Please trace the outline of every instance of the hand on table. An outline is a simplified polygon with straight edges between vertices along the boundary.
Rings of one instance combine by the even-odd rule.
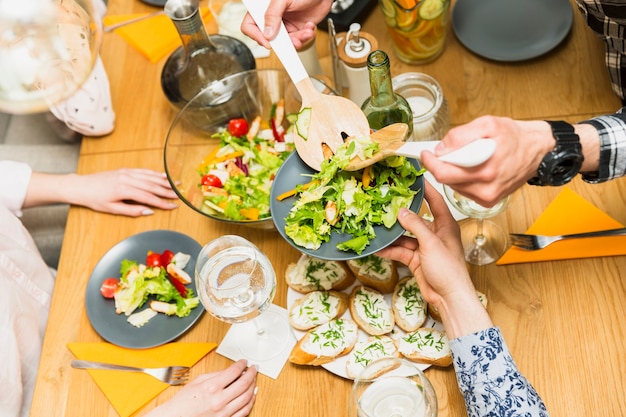
[[[314,32],[316,24],[320,22],[328,13],[332,4],[332,0],[271,0],[270,4],[265,15],[265,28],[260,29],[249,14],[246,15],[241,26],[241,31],[264,47],[270,48],[269,40],[272,40],[278,32],[281,20],[283,21],[288,32],[295,47],[299,48],[306,42],[314,37]]]
[[[167,210],[175,209],[177,205],[168,200],[177,198],[165,174],[146,169],[132,168],[125,168],[115,170],[83,175],[71,174],[49,174],[33,172],[24,204],[24,208],[53,203],[66,203],[84,206],[97,211],[134,217],[153,214],[152,208]]]
[[[148,413],[145,417],[176,417],[180,416],[193,417],[243,417],[248,415],[253,407],[256,396],[255,392],[257,371],[255,367],[247,367],[246,360],[239,360],[229,367],[220,371],[200,375],[182,388],[172,399]]]

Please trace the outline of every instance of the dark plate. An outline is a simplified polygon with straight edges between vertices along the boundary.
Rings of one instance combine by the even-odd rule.
[[[311,250],[298,246],[285,233],[285,219],[298,196],[292,197],[278,202],[277,196],[294,188],[298,184],[303,184],[310,181],[310,176],[316,172],[304,163],[295,151],[283,164],[277,173],[271,189],[270,203],[272,218],[277,229],[284,239],[301,252],[317,258],[329,260],[347,260],[360,258],[376,252],[388,246],[406,232],[398,222],[390,230],[381,225],[375,227],[376,236],[361,254],[358,255],[354,252],[337,250],[336,245],[351,238],[349,234],[332,233],[330,241],[322,244],[318,250]],[[411,205],[411,210],[419,212],[423,199],[424,179],[421,175],[411,188],[418,191]],[[415,159],[410,159],[417,169],[421,169],[419,162]]]
[[[140,263],[145,263],[146,254],[150,250],[160,253],[167,249],[175,253],[182,252],[192,256],[184,270],[193,277],[196,258],[201,248],[199,244],[188,236],[176,232],[165,230],[155,230],[134,235],[113,246],[99,261],[93,271],[87,285],[85,302],[88,317],[93,327],[100,336],[112,344],[128,348],[148,348],[162,345],[175,339],[187,331],[201,316],[204,310],[202,303],[192,310],[189,316],[182,318],[160,314],[154,317],[142,327],[138,328],[125,321],[128,316],[115,314],[115,300],[104,298],[100,293],[100,287],[104,279],[111,277],[119,277],[121,261],[125,259],[136,260]],[[197,294],[194,279],[189,286]]]
[[[510,62],[528,60],[542,55],[550,51],[563,41],[569,32],[573,22],[573,11],[569,0],[458,0],[452,13],[452,27],[459,41],[472,52],[492,60]]]
[[[153,6],[162,7],[166,5],[167,0],[140,0],[144,3]]]

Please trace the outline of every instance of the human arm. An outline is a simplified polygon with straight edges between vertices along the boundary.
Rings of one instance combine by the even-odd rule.
[[[295,47],[299,48],[306,42],[314,37],[314,32],[316,25],[329,13],[333,0],[271,0],[265,15],[265,27],[260,29],[249,14],[246,15],[241,26],[241,31],[264,47],[270,48],[269,41],[273,39],[276,35],[280,26],[281,21],[283,21],[288,32]]]
[[[193,417],[243,417],[248,415],[253,407],[256,396],[256,379],[257,371],[255,367],[247,367],[246,360],[239,360],[229,367],[221,371],[204,374],[199,376],[183,387],[172,399],[148,413],[145,417],[176,417],[180,416]]]
[[[135,217],[152,214],[152,208],[168,210],[178,207],[174,203],[167,200],[177,198],[164,174],[147,169],[129,168],[83,175],[73,174],[52,174],[33,172],[26,193],[22,208],[58,203],[65,203],[88,207],[96,211]]]
[[[495,154],[483,165],[473,168],[462,168],[440,162],[432,153],[425,151],[422,155],[424,165],[440,183],[444,183],[481,204],[491,206],[523,185],[537,173],[537,168],[545,155],[555,148],[555,141],[549,124],[544,121],[520,121],[502,117],[484,116],[450,130],[435,151],[435,155],[441,155],[477,138],[485,137],[494,139],[497,144]],[[573,125],[580,139],[584,156],[581,172],[584,179],[590,182],[599,182],[626,175],[626,113],[619,112],[612,115],[601,116]]]
[[[449,340],[459,387],[465,399],[468,416],[509,415],[547,416],[545,406],[532,386],[518,370],[498,328],[494,328],[490,317],[478,298],[465,263],[459,229],[444,200],[430,184],[426,183],[425,196],[434,218],[432,223],[425,221],[416,214],[404,209],[400,211],[398,219],[402,226],[416,237],[403,236],[392,245],[378,252],[380,256],[393,259],[407,265],[415,277],[425,300],[438,309]]]

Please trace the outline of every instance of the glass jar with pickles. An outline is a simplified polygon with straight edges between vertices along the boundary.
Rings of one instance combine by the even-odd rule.
[[[395,53],[400,60],[409,64],[422,64],[436,59],[444,49],[449,18],[450,0],[379,0],[379,5],[386,22],[389,33],[392,39]]]

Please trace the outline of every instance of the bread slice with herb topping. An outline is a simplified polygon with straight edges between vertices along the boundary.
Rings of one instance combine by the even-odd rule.
[[[427,318],[427,304],[422,295],[416,280],[413,276],[403,278],[399,281],[394,290],[392,297],[392,307],[396,324],[406,332],[411,332],[416,330],[424,324]]]
[[[288,313],[289,322],[293,328],[304,331],[316,327],[344,314],[347,309],[348,303],[348,298],[347,294],[337,291],[331,290],[329,291],[313,291],[296,300],[291,306]]]
[[[452,364],[452,358],[447,336],[445,332],[432,328],[423,327],[413,332],[407,334],[395,341],[399,353],[408,359],[417,363],[427,364],[444,367]]]
[[[380,358],[391,357],[400,357],[393,339],[388,336],[372,336],[367,340],[357,342],[355,346],[349,354],[346,364],[346,376],[353,379],[360,375],[363,370],[369,363]],[[374,378],[391,369],[386,367],[382,367],[376,370],[368,377]]]
[[[358,338],[358,327],[354,321],[347,319],[343,319],[337,318],[310,330],[300,339],[292,349],[288,360],[293,364],[318,366],[332,361],[341,356],[348,354],[354,347]]]
[[[355,286],[350,295],[349,309],[352,317],[359,327],[368,334],[373,336],[378,335],[383,335],[389,333],[393,330],[395,322],[391,306],[387,302],[382,294],[375,289],[364,286]]]
[[[362,258],[347,261],[348,266],[359,281],[364,285],[375,289],[383,294],[390,293],[394,288],[398,280],[398,274],[395,262],[391,260],[379,257],[373,254]]]
[[[286,271],[286,281],[288,286],[295,291],[302,293],[306,293],[314,291],[335,290],[341,291],[350,287],[355,282],[355,277],[345,263],[340,261],[332,261],[319,259],[303,254],[297,262],[289,264]]]

